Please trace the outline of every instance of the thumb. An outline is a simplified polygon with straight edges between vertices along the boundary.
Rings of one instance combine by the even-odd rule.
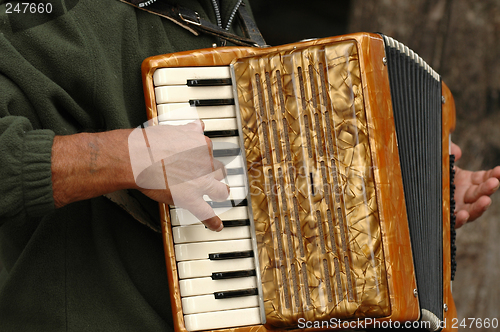
[[[461,148],[457,145],[452,142],[451,141],[451,146],[450,151],[451,149],[451,154],[454,154],[455,156],[455,161],[457,161],[461,158],[462,154]]]

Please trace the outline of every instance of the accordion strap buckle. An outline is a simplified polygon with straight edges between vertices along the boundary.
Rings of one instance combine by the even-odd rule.
[[[179,13],[179,18],[185,22],[191,24],[198,26],[201,26],[201,19],[199,14],[195,11],[191,12],[191,13],[185,10],[184,8],[180,7],[179,9],[178,7]]]
[[[141,0],[119,0],[135,7],[160,16],[170,20],[191,32],[197,36],[201,33],[209,34],[214,36],[231,42],[237,45],[248,46],[257,46],[261,47],[265,45],[264,39],[250,16],[245,10],[243,5],[239,6],[238,11],[243,22],[243,30],[249,36],[240,36],[230,32],[202,18],[198,12],[179,5],[171,5],[164,1],[149,0],[145,1]]]

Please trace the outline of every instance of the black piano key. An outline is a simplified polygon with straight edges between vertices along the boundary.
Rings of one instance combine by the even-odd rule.
[[[234,99],[207,99],[203,100],[189,100],[190,106],[196,107],[211,106],[217,106],[234,105]]]
[[[252,250],[247,250],[249,251],[232,252],[216,253],[209,254],[209,259],[212,260],[221,260],[232,259],[243,258],[254,257],[254,254]]]
[[[226,130],[210,131],[206,131],[204,132],[205,136],[206,136],[210,138],[223,137],[238,136],[239,134],[237,129],[233,129],[235,130]]]
[[[222,221],[224,227],[232,227],[245,226],[249,226],[250,224],[250,220],[248,219],[241,219],[237,220],[226,220]]]
[[[250,220],[248,219],[235,219],[233,220],[222,220],[224,227],[234,227],[245,226],[249,226],[250,224]],[[208,228],[206,225],[205,228]]]
[[[242,201],[229,200],[221,202],[210,201],[206,202],[213,208],[223,208],[230,207],[243,206],[247,206],[248,203],[246,199],[240,200]]]
[[[222,272],[213,272],[211,276],[212,280],[219,280],[226,279],[239,278],[252,276],[256,276],[256,272],[253,268],[253,270],[242,270],[238,271]]]
[[[213,151],[213,156],[216,158],[221,157],[236,156],[240,154],[241,153],[241,149],[239,148],[232,148],[230,149],[218,149]]]
[[[228,78],[224,79],[191,79],[187,80],[187,85],[192,87],[199,86],[220,86],[231,85],[232,83],[231,78]]]
[[[247,296],[258,295],[258,289],[256,288],[252,288],[250,289],[237,290],[229,291],[214,292],[215,299],[225,299],[230,298]]]

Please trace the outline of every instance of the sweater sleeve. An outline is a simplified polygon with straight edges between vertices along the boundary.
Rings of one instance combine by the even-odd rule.
[[[70,89],[57,83],[55,79],[70,85],[77,85],[70,75],[62,75],[65,71],[69,71],[68,67],[60,68],[55,65],[58,59],[55,55],[54,49],[60,50],[62,56],[73,57],[73,53],[67,54],[66,49],[71,48],[72,44],[68,45],[63,38],[53,32],[54,27],[48,24],[24,31],[15,31],[10,25],[9,17],[0,12],[0,226],[8,220],[22,220],[27,217],[41,217],[55,210],[53,198],[51,172],[51,154],[53,141],[55,134],[71,134],[77,131],[73,125],[76,121],[72,115],[80,110],[76,101],[65,91]],[[76,47],[74,53],[86,53]],[[80,112],[82,119],[86,120],[84,112]],[[47,38],[40,38],[41,34]],[[80,87],[78,91],[85,90]],[[85,96],[86,100],[92,99]],[[80,60],[75,57],[74,61]],[[53,35],[57,37],[48,38]]]
[[[51,153],[54,134],[53,130],[41,130],[41,118],[38,113],[42,108],[46,110],[44,116],[50,115],[51,112],[41,98],[29,98],[33,90],[28,83],[23,87],[21,78],[29,82],[26,78],[30,75],[29,70],[33,71],[28,64],[13,48],[3,36],[0,37],[0,180],[0,225],[11,218],[22,217],[40,217],[55,209],[53,199],[51,177]]]
[[[0,119],[0,198],[0,220],[4,220],[4,218],[22,214],[33,217],[41,216],[53,210],[54,206],[51,177],[51,152],[54,135],[52,130],[33,130],[31,124],[27,118],[20,116],[8,116]]]

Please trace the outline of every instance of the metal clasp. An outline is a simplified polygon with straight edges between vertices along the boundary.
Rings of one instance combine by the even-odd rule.
[[[184,17],[181,12],[179,12],[179,16],[184,22],[199,26],[201,26],[201,19],[199,14],[195,10],[194,14],[196,17],[197,22],[193,20],[193,18]],[[186,13],[185,15],[187,16]]]

